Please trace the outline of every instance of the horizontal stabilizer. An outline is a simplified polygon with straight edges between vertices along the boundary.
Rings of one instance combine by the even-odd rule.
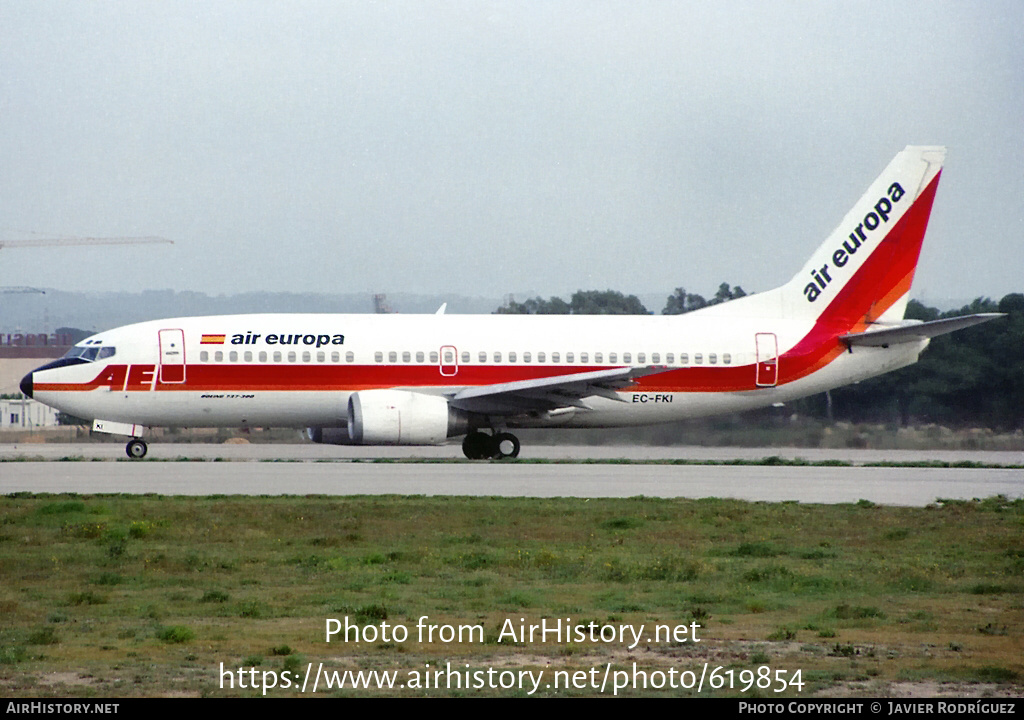
[[[927,339],[986,322],[1004,316],[1004,313],[982,313],[972,315],[943,319],[927,322],[915,322],[885,329],[842,335],[838,338],[849,347],[854,346],[886,347],[890,345]]]

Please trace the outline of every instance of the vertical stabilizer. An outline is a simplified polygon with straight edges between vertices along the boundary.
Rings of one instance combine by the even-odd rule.
[[[795,277],[783,288],[786,311],[794,318],[809,317],[845,332],[859,332],[877,321],[896,321],[903,317],[945,154],[943,147],[909,146],[897,155]]]

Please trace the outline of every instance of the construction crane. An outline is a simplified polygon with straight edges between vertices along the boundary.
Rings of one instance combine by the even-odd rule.
[[[7,287],[0,287],[0,293],[7,294],[36,293],[41,294],[45,294],[44,290],[36,288],[24,286],[11,286]]]
[[[37,247],[104,245],[149,244],[173,244],[173,241],[159,237],[147,236],[149,237],[91,237],[77,238],[73,237],[61,238],[33,238],[22,240],[0,240],[0,248]]]

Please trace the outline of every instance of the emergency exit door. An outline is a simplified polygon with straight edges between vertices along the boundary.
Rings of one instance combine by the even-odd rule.
[[[457,350],[454,346],[447,345],[440,347],[440,363],[439,367],[441,376],[453,376],[457,374],[458,370],[458,361]]]

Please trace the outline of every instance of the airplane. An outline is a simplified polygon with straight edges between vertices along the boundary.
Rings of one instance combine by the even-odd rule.
[[[910,146],[898,153],[796,275],[781,287],[676,316],[464,315],[418,315],[261,314],[174,318],[128,325],[87,337],[61,358],[34,370],[21,381],[22,393],[72,415],[92,420],[94,431],[128,436],[127,456],[140,459],[148,453],[143,434],[152,426],[306,428],[311,441],[331,444],[435,445],[463,436],[462,449],[468,459],[516,458],[522,445],[511,429],[545,427],[616,427],[659,423],[775,405],[882,374],[914,363],[933,337],[1001,316],[995,312],[923,323],[902,319],[945,157],[943,147]]]

